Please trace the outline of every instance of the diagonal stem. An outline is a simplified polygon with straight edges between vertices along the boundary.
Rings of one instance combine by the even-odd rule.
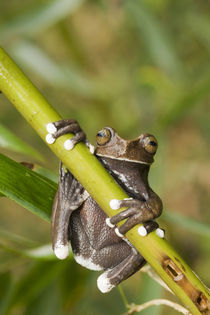
[[[192,314],[207,314],[209,307],[209,293],[207,289],[197,276],[193,272],[190,268],[169,244],[165,239],[161,239],[153,232],[146,237],[142,237],[137,233],[138,225],[125,235],[129,240],[144,257],[162,279],[168,286],[180,299],[188,308]],[[62,118],[59,115],[50,105],[42,95],[17,66],[6,53],[3,49],[0,48],[0,89],[7,97],[46,143],[45,138],[47,134],[46,126],[49,122],[53,122]],[[53,145],[49,145],[50,148],[80,182],[106,213],[111,216],[117,213],[109,207],[110,199],[122,199],[128,197],[122,189],[108,173],[100,163],[95,156],[90,153],[85,144],[80,143],[71,151],[65,150],[63,144],[71,135],[66,135],[59,138]]]

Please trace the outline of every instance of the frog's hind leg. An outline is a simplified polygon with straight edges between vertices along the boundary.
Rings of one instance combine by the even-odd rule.
[[[55,197],[53,206],[51,222],[52,238],[53,249],[57,257],[61,259],[65,259],[68,255],[69,251],[68,241],[69,243],[68,230],[69,222],[72,212],[79,208],[82,203],[87,199],[88,195],[87,191],[83,187],[74,177],[68,170],[64,170],[61,163],[60,165],[60,174],[59,187]]]
[[[144,266],[146,262],[142,256],[137,252],[135,248],[132,247],[132,249],[131,254],[120,263],[111,269],[109,269],[99,276],[97,280],[97,284],[99,289],[102,293],[106,293],[110,291],[113,288],[132,275]]]

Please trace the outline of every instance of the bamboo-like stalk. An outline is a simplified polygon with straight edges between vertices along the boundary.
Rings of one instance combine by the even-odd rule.
[[[122,199],[128,197],[122,189],[108,173],[93,154],[92,155],[83,143],[78,144],[73,150],[69,151],[65,150],[63,144],[71,135],[65,135],[56,140],[54,144],[50,145],[46,143],[45,138],[47,134],[46,126],[49,122],[53,122],[61,119],[58,113],[53,109],[42,95],[17,66],[1,47],[0,50],[0,89],[7,97],[35,130],[50,148],[81,183],[106,213],[111,216],[117,213],[109,207],[109,203],[111,199]],[[208,290],[190,268],[169,244],[165,239],[160,239],[154,232],[145,237],[141,237],[137,231],[138,227],[135,227],[125,235],[129,240],[143,256],[168,286],[180,299],[186,307],[190,310],[192,314],[207,314],[209,295]]]

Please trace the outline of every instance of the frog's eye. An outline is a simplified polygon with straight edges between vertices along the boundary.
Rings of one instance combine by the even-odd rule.
[[[151,154],[155,154],[157,150],[158,144],[156,138],[153,136],[147,135],[142,139],[141,140],[141,141],[145,150],[149,153]]]
[[[107,128],[105,128],[103,129],[97,133],[96,137],[96,141],[98,145],[104,145],[110,141],[112,135],[110,130]]]

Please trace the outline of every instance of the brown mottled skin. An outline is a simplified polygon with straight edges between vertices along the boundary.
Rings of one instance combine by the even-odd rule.
[[[99,289],[103,292],[107,292],[141,268],[145,263],[144,259],[127,240],[116,235],[115,229],[108,226],[105,221],[107,216],[91,196],[85,196],[85,191],[81,184],[79,184],[69,171],[65,172],[61,166],[60,171],[60,176],[59,189],[54,202],[52,222],[53,247],[60,242],[65,244],[70,241],[76,261],[78,256],[82,257],[84,267],[86,260],[90,261],[102,270],[105,270],[104,276],[108,281],[108,288],[101,288],[99,282],[103,284],[104,278],[98,282]],[[95,153],[99,160],[128,194],[133,199],[121,201],[120,206],[128,208],[110,219],[110,223],[114,225],[126,217],[125,223],[119,227],[119,233],[124,234],[137,224],[146,222],[148,233],[157,228],[159,226],[153,220],[161,214],[162,208],[162,203],[160,199],[153,191],[150,187],[148,181],[148,173],[155,153],[157,148],[157,141],[153,136],[146,134],[134,140],[126,140],[120,137],[112,128],[106,127],[97,134],[97,147]],[[76,131],[80,130],[77,125]],[[62,133],[59,129],[59,136]]]

